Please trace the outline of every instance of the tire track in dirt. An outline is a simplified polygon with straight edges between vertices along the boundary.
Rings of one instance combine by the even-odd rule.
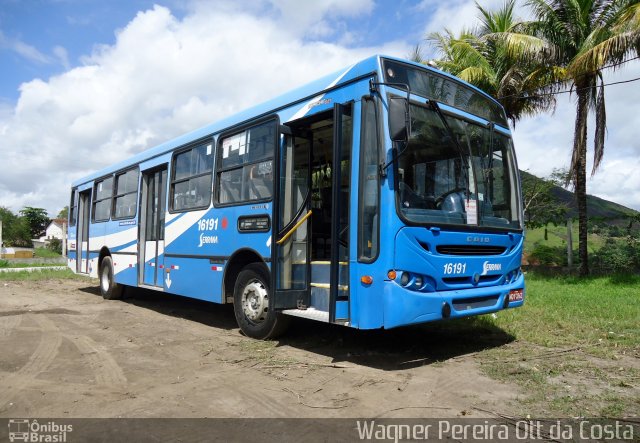
[[[122,369],[111,355],[98,344],[90,338],[86,336],[73,336],[66,334],[63,336],[76,346],[83,357],[87,359],[90,367],[95,374],[96,384],[105,386],[116,387],[122,387],[127,384],[127,380]]]
[[[295,416],[302,406],[296,401],[295,397],[284,389],[285,385],[278,389],[261,387],[260,378],[264,376],[249,369],[240,368],[234,374],[235,380],[224,382],[217,381],[215,390],[216,395],[210,399],[209,406],[216,416],[267,417],[288,417]]]
[[[0,337],[7,337],[11,335],[14,331],[20,324],[22,320],[22,315],[15,315],[13,316],[0,317]]]
[[[42,336],[38,345],[26,364],[16,372],[11,374],[4,380],[0,389],[0,408],[5,407],[10,400],[22,390],[28,386],[32,380],[45,371],[50,366],[57,356],[62,340],[62,336],[56,325],[48,318],[44,315],[35,315],[27,314],[26,317],[36,322],[42,332]]]

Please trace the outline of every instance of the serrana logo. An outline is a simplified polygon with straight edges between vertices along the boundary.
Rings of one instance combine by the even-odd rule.
[[[198,246],[199,248],[206,244],[217,244],[218,242],[218,236],[212,236],[206,235],[203,233],[201,233],[199,239],[199,244]]]
[[[486,276],[489,271],[500,271],[502,267],[501,263],[490,263],[486,260],[483,264],[483,271],[481,275]]]

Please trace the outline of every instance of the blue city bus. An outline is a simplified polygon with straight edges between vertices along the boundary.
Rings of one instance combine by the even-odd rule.
[[[97,277],[105,299],[118,299],[126,287],[140,287],[217,303],[232,303],[239,327],[245,335],[263,340],[281,334],[292,316],[364,329],[387,328],[489,313],[524,304],[524,279],[521,267],[523,220],[518,168],[505,113],[499,103],[475,87],[436,69],[392,57],[374,56],[253,108],[177,138],[72,183],[70,206],[68,266],[77,273]]]

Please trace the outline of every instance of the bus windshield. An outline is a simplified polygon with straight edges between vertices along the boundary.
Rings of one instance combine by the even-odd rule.
[[[396,163],[397,188],[399,211],[405,221],[416,224],[477,226],[521,230],[520,207],[516,167],[511,139],[490,128],[447,115],[440,116],[434,109],[411,104],[412,133],[406,149],[399,157]]]

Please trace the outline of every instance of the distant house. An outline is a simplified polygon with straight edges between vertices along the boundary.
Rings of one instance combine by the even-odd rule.
[[[66,236],[66,232],[62,231],[64,226],[66,228],[67,219],[52,219],[50,223],[47,227],[44,236],[39,239],[40,242],[49,243],[47,242],[54,238],[61,240]]]

